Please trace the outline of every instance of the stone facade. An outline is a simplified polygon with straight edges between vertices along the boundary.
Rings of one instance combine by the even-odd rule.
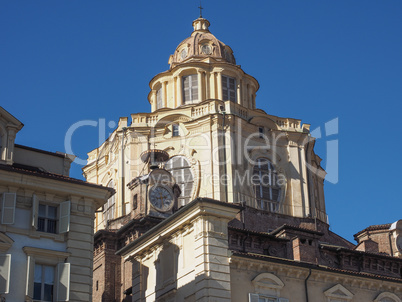
[[[92,301],[92,292],[94,212],[114,193],[113,189],[91,184],[68,177],[70,164],[73,158],[65,154],[54,153],[14,144],[16,131],[10,133],[7,129],[19,130],[23,125],[0,106],[1,155],[0,166],[1,221],[0,226],[0,293],[3,301]]]
[[[357,246],[329,230],[323,187],[325,172],[320,165],[321,159],[314,153],[314,138],[310,136],[309,126],[296,119],[273,116],[257,108],[256,97],[259,85],[256,79],[245,73],[237,63],[232,49],[210,33],[208,20],[199,18],[193,22],[194,32],[179,45],[169,59],[170,69],[154,77],[150,82],[151,90],[148,97],[153,112],[132,114],[130,124],[127,117],[120,118],[118,127],[102,145],[88,154],[88,165],[82,170],[89,181],[115,188],[118,193],[97,213],[95,223],[94,295],[98,301],[249,301],[263,302],[282,301],[362,301],[401,302],[402,286],[402,221],[387,225],[372,226],[356,234]]]

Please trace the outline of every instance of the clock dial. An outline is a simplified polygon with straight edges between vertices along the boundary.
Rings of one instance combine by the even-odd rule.
[[[173,195],[169,189],[163,186],[155,186],[150,189],[150,190],[149,196],[152,206],[159,211],[165,212],[171,209],[173,205]]]

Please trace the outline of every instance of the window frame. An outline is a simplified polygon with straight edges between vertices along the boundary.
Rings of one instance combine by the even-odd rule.
[[[34,282],[35,264],[55,267],[53,294],[53,300],[58,301],[69,301],[70,283],[70,277],[71,273],[70,268],[70,263],[66,262],[67,258],[71,255],[71,253],[26,246],[22,248],[27,256],[26,295],[34,301],[42,301],[33,299],[34,293]]]
[[[104,207],[102,215],[103,221],[105,225],[106,225],[109,220],[113,220],[115,218],[116,204],[116,194],[113,194],[107,201],[104,205],[103,207]],[[111,188],[115,188],[113,179],[112,179],[108,182],[107,187]],[[109,217],[112,216],[112,218]]]
[[[38,274],[37,273],[37,268],[40,267],[41,281],[40,283],[36,281],[34,276],[34,290],[33,301],[42,301],[51,302],[54,300],[55,284],[55,279],[56,267],[52,265],[41,264],[39,263],[35,263],[34,275]],[[52,280],[52,284],[46,283],[46,279],[47,275],[46,268],[52,268],[53,273],[52,271],[53,276]],[[45,296],[45,285],[51,285],[51,300],[44,300]],[[35,286],[36,284],[40,284],[40,287],[39,300],[38,297],[35,297]]]
[[[166,162],[164,168],[175,178],[176,184],[180,187],[181,193],[178,199],[178,207],[183,206],[187,204],[191,201],[192,195],[194,188],[195,183],[194,178],[194,173],[193,173],[190,161],[183,155],[174,156]],[[172,162],[177,160],[181,161],[181,167],[174,167]],[[189,179],[185,179],[186,175],[185,171],[187,168],[191,176],[191,180]],[[190,185],[191,189],[187,188],[190,192],[190,194],[185,196],[186,186]],[[171,164],[168,163],[172,160]],[[185,161],[185,164],[182,163]],[[182,179],[182,181],[179,180]]]
[[[52,202],[43,201],[39,201],[38,197],[33,193],[32,200],[32,211],[31,224],[34,229],[42,234],[47,234],[52,235],[63,234],[69,232],[70,224],[71,205],[71,201],[68,200],[63,202],[58,203]],[[50,206],[57,207],[56,231],[54,233],[38,230],[39,220],[39,205],[45,205]]]
[[[38,224],[37,231],[42,232],[54,234],[57,234],[57,229],[59,221],[58,222],[59,210],[57,206],[41,203],[39,203],[38,220]],[[53,218],[49,217],[49,208],[54,208],[56,212],[55,217]],[[46,208],[45,209],[45,215],[41,216],[40,212],[41,206]],[[50,226],[49,225],[52,220],[54,223],[53,231],[49,230]],[[43,229],[44,230],[40,229],[41,224],[40,221],[43,220]]]
[[[249,302],[288,302],[290,301],[286,298],[282,298],[275,296],[267,295],[263,294],[249,293]],[[263,299],[265,300],[263,301],[259,301]]]
[[[282,187],[280,185],[276,184],[278,180],[278,173],[275,167],[270,160],[264,157],[260,157],[255,160],[256,163],[253,167],[253,175],[254,195],[256,199],[257,205],[260,209],[265,210],[271,212],[279,212],[280,202],[282,197],[283,191]],[[256,171],[258,172],[259,183],[255,183],[255,179]],[[268,177],[269,183],[265,185],[262,181],[266,177]],[[274,197],[274,190],[278,190],[276,200]],[[264,170],[263,166],[267,165],[267,169]],[[265,196],[267,192],[270,196]],[[255,168],[258,166],[258,169]]]
[[[192,104],[199,102],[199,95],[198,78],[198,74],[190,74],[182,77],[182,89],[183,105]],[[188,89],[188,101],[186,98],[186,92]],[[186,80],[189,79],[188,82],[188,87],[186,87]]]
[[[179,124],[172,124],[172,137],[180,137],[180,128]]]
[[[223,101],[227,101],[228,100],[232,102],[237,103],[237,83],[236,78],[225,75],[223,75],[221,76],[222,88],[222,97]],[[232,90],[230,87],[230,80],[233,80],[234,84],[234,88]],[[225,93],[227,94],[226,99],[225,97]]]

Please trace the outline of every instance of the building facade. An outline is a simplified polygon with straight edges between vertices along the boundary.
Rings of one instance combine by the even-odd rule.
[[[314,151],[314,139],[310,135],[309,126],[296,119],[273,116],[256,107],[256,99],[259,83],[238,65],[231,48],[216,38],[209,30],[210,22],[201,17],[194,21],[192,35],[181,42],[169,59],[170,69],[153,77],[148,100],[151,105],[151,113],[131,114],[131,124],[127,117],[120,118],[118,127],[100,147],[90,152],[84,174],[88,181],[114,188],[117,192],[96,215],[94,251],[94,300],[99,301],[346,301],[384,301],[400,302],[402,292],[401,221],[388,225],[370,227],[356,235],[357,246],[330,231],[327,218],[323,186],[325,171],[320,165],[321,159]]]
[[[112,189],[68,177],[70,167],[73,157],[63,153],[55,153],[14,144],[17,132],[23,127],[22,123],[0,106],[0,192],[1,196],[0,231],[0,295],[3,301],[92,301],[92,289],[94,216],[95,210],[103,205],[114,192]]]

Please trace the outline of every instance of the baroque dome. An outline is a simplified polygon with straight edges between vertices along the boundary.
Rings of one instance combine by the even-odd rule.
[[[232,49],[227,45],[217,39],[209,30],[210,22],[206,19],[201,17],[192,22],[194,30],[191,35],[180,43],[173,54],[170,56],[169,61],[170,67],[172,68],[179,64],[188,62],[199,61],[203,61],[208,58],[211,58],[218,62],[225,62],[233,64],[236,64]]]

